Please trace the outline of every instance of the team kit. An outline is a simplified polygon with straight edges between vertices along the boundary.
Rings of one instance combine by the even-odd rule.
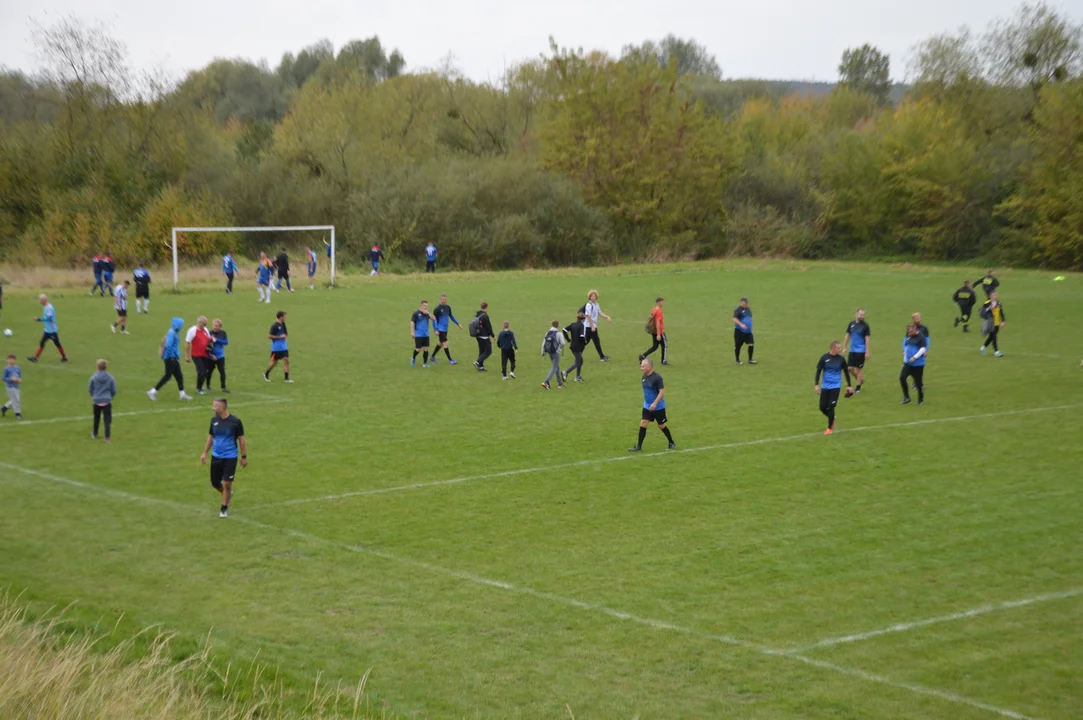
[[[467,332],[477,342],[477,355],[472,364],[477,373],[486,373],[495,342],[500,351],[501,378],[514,381],[519,346],[514,332],[506,320],[497,334],[484,301],[464,328],[453,312],[445,293],[433,309],[425,299],[410,316],[409,331],[413,346],[410,367],[430,368],[443,361],[455,366],[448,337],[452,325]],[[173,317],[157,351],[163,365],[163,376],[145,394],[155,402],[161,389],[174,381],[181,402],[194,399],[186,391],[181,359],[196,369],[196,395],[209,394],[216,371],[220,393],[227,394],[226,351],[230,341],[221,320],[201,316],[185,332],[183,318]],[[813,389],[827,424],[824,435],[834,434],[839,400],[861,394],[865,367],[871,355],[871,329],[862,308],[846,326],[842,341],[834,340],[815,365]],[[563,389],[568,382],[583,382],[584,353],[593,345],[602,363],[611,359],[602,349],[598,322],[613,319],[600,308],[598,290],[591,289],[572,323],[562,327],[556,320],[544,332],[539,352],[552,365],[541,385],[544,390]],[[637,439],[628,452],[642,452],[649,425],[654,424],[666,439],[668,451],[678,448],[668,425],[665,383],[652,357],[657,352],[660,366],[670,366],[664,311],[665,298],[658,296],[644,326],[652,345],[638,355],[643,401]],[[237,467],[247,467],[247,447],[242,420],[229,412],[226,397],[213,400],[213,413],[201,461],[205,465],[210,458],[210,482],[216,493],[221,493],[220,518],[228,517]],[[999,332],[1006,324],[1006,316],[998,295],[999,280],[992,269],[976,282],[966,281],[951,297],[959,311],[953,323],[968,334],[979,287],[986,297],[979,310],[984,341],[979,350],[984,356],[991,345],[996,357],[1004,357],[999,347]],[[141,262],[134,270],[131,279],[114,285],[115,266],[109,253],[94,256],[92,295],[110,293],[117,316],[110,329],[116,334],[130,335],[127,325],[129,294],[134,288],[137,314],[149,314],[151,276]],[[930,353],[930,334],[919,313],[913,313],[902,341],[902,362],[899,379],[903,405],[925,402],[924,372]],[[92,439],[98,439],[99,421],[105,419],[105,442],[111,439],[112,398],[116,393],[116,382],[106,370],[106,361],[99,360],[89,388],[94,403]],[[756,365],[752,310],[748,297],[742,297],[732,314],[735,364]],[[272,260],[262,252],[256,274],[260,302],[269,302],[272,290],[293,292],[285,249]],[[291,383],[286,311],[278,311],[268,331],[269,359],[262,376],[267,383],[281,362],[284,383]],[[8,354],[2,376],[8,399],[0,408],[0,415],[23,419],[21,391],[24,379],[15,354]],[[61,341],[56,310],[44,293],[39,298],[43,331],[36,353],[26,359],[37,364],[47,344],[52,342],[64,363],[69,361]],[[238,267],[231,252],[221,261],[227,294],[232,295]],[[312,290],[317,269],[317,255],[306,247],[307,273]],[[435,272],[437,249],[430,243],[426,248],[425,272]],[[369,255],[373,275],[377,275],[383,253],[375,245]],[[564,368],[564,353],[572,354],[571,364]]]

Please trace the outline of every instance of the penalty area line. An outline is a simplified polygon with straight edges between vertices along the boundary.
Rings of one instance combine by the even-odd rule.
[[[747,649],[766,656],[797,661],[814,667],[957,704],[964,705],[1016,720],[1036,720],[1028,716],[953,693],[911,683],[895,681],[885,676],[814,659],[732,636],[707,633],[685,626],[632,614],[604,605],[558,595],[400,556],[360,545],[350,545],[298,530],[233,515],[231,520],[263,530],[279,533],[334,549],[371,556],[400,565],[490,588],[604,615],[617,620],[633,623],[654,629]],[[14,465],[0,461],[1,467],[63,485],[143,504],[164,506],[189,515],[208,512],[200,507],[104,487]]]
[[[26,420],[21,420],[10,423],[0,424],[0,430],[29,426],[70,422],[90,422],[92,418],[89,412],[87,415]],[[187,403],[183,406],[171,408],[113,413],[112,418],[117,418],[191,411],[198,410],[209,412],[213,412],[213,407]],[[234,403],[229,404],[229,409],[252,406],[278,404],[286,401],[281,399],[262,400]]]
[[[352,498],[409,491],[538,473],[665,456],[749,447],[823,437],[822,431],[728,443],[658,452],[630,454],[613,457],[582,460],[545,466],[523,468],[435,481],[353,491],[322,496],[299,498],[279,502],[260,504],[249,507],[249,511],[285,507],[320,502],[327,502]],[[977,414],[845,428],[838,430],[838,434],[911,427],[950,422],[956,422],[1078,408],[1083,407],[1083,403],[1052,406]]]

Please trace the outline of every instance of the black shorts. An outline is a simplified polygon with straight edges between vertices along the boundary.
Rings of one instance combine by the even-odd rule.
[[[271,359],[276,360],[280,360],[289,358],[289,350],[284,350],[282,351],[271,351]]]
[[[448,341],[448,335],[447,331],[438,331],[438,336],[440,343],[444,343]]]
[[[418,336],[414,338],[415,344],[415,349],[427,348],[430,344],[430,338],[427,336]]]
[[[656,422],[659,426],[667,424],[666,410],[663,408],[652,411],[645,407],[642,411],[642,420],[649,422]]]
[[[149,288],[145,289],[141,289],[137,288],[135,295],[137,299],[149,299]]]
[[[735,328],[734,333],[734,339],[735,345],[738,349],[744,344],[750,345],[754,344],[753,334],[742,332],[739,328]]]
[[[862,369],[865,363],[865,352],[850,352],[848,355],[847,364],[851,367]]]
[[[122,309],[117,309],[119,310],[116,310],[118,318],[119,317],[127,317],[127,311],[126,309],[120,310]]]
[[[210,481],[212,486],[217,490],[221,490],[223,481],[229,482],[233,482],[235,476],[238,458],[220,458],[212,456],[210,466]]]

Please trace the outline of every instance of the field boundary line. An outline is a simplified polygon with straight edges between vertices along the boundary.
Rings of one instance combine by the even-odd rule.
[[[463,581],[605,615],[612,618],[645,626],[660,631],[666,631],[754,651],[766,656],[790,659],[818,668],[954,703],[968,706],[1017,720],[1036,720],[1028,716],[953,693],[910,683],[895,681],[885,676],[814,659],[732,636],[707,633],[671,622],[647,618],[599,604],[567,597],[405,557],[361,545],[350,545],[295,529],[279,526],[232,514],[230,519],[257,528],[301,539],[335,549],[372,556],[386,561]],[[120,498],[143,504],[158,505],[181,511],[187,514],[211,514],[211,509],[110,488],[30,469],[0,461],[0,467],[67,486]]]
[[[1018,600],[991,603],[960,612],[897,624],[871,631],[829,638],[807,645],[786,650],[785,653],[794,655],[828,647],[858,642],[890,634],[905,632],[910,630],[953,621],[967,619],[999,611],[1014,609],[1044,602],[1071,598],[1083,595],[1083,588],[1076,588],[1067,591],[1042,594]]]
[[[119,412],[111,414],[113,418],[160,414],[201,410],[212,413],[214,409],[210,406],[199,405],[186,403],[182,406],[149,410]],[[59,417],[28,420],[18,420],[11,423],[0,424],[0,429],[39,425],[81,421],[89,422],[93,419],[89,413],[82,416]],[[278,404],[287,401],[282,399],[273,400],[256,400],[247,402],[229,403],[229,409],[244,407]]]
[[[81,372],[80,367],[68,365],[43,365],[39,363],[33,367],[48,370],[67,372]],[[246,395],[262,399],[271,400],[283,400],[283,398],[263,393],[243,390],[232,390],[230,394],[237,395]],[[114,378],[121,379],[135,383],[141,383],[146,382],[147,377],[141,376],[114,374]],[[85,374],[89,377],[92,373]],[[192,371],[195,372],[193,367]]]
[[[424,489],[529,474],[650,458],[746,447],[823,437],[822,431],[736,442],[658,452],[630,454],[605,458],[587,459],[551,465],[516,469],[435,481],[414,483],[383,488],[375,488],[254,505],[248,508],[249,511],[275,508]],[[899,422],[839,429],[837,434],[919,426],[947,422],[958,422],[971,420],[1077,408],[1083,407],[1083,403],[1052,406],[951,417]]]

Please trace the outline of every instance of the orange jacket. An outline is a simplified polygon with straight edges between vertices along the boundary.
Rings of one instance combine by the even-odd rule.
[[[655,322],[655,334],[662,334],[665,332],[664,325],[664,318],[662,308],[657,306],[652,309],[651,314]]]

